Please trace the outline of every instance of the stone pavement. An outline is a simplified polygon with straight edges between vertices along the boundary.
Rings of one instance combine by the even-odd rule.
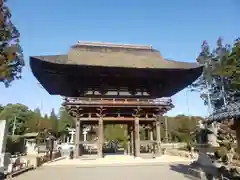
[[[143,165],[139,166],[131,166],[109,167],[88,167],[82,168],[84,167],[66,166],[45,166],[13,178],[13,180],[69,180],[97,180],[95,179],[104,180],[112,180],[110,179],[117,180],[161,180],[159,179],[168,180],[187,180],[188,178],[181,173],[176,171],[171,170],[170,164],[164,164],[160,165],[155,165],[147,166]]]
[[[87,167],[106,166],[116,166],[135,165],[153,165],[165,163],[187,162],[188,163],[192,162],[193,160],[186,158],[175,156],[163,155],[154,159],[146,159],[138,158],[134,159],[132,156],[128,156],[130,157],[124,155],[120,156],[115,155],[111,157],[113,158],[108,157],[101,159],[92,160],[70,159],[63,159],[49,163],[44,164],[44,166],[66,166]]]

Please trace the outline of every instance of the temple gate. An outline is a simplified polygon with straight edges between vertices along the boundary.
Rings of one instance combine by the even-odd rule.
[[[152,46],[134,45],[103,43],[79,42],[72,47],[67,55],[39,56],[30,57],[30,65],[35,76],[47,91],[53,95],[60,95],[66,97],[63,104],[68,112],[76,120],[75,147],[75,158],[81,157],[83,153],[83,145],[96,143],[95,141],[84,141],[81,131],[85,125],[94,126],[97,130],[97,151],[98,157],[103,157],[104,133],[104,126],[108,124],[125,124],[127,127],[127,145],[128,153],[136,157],[140,156],[141,148],[147,144],[154,150],[154,156],[161,154],[160,117],[174,106],[169,98],[162,97],[170,97],[190,84],[198,78],[202,72],[202,68],[194,63],[178,62],[164,59],[158,50],[153,49]],[[144,140],[140,140],[140,128],[144,128],[145,134]],[[157,102],[155,98],[161,98]]]

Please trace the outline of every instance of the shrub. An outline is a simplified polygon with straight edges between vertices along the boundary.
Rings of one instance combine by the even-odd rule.
[[[228,151],[226,147],[224,146],[220,146],[218,150],[217,151],[216,150],[214,154],[216,158],[217,159],[218,159],[222,158],[227,155]]]
[[[24,153],[26,149],[25,148],[24,138],[21,136],[17,136],[18,135],[14,136],[8,136],[7,139],[6,148],[6,152],[9,152],[10,154],[23,153]]]

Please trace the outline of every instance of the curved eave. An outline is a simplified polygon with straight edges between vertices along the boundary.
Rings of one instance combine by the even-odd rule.
[[[50,55],[48,56],[34,56],[30,57],[30,61],[39,61],[54,65],[63,65],[82,66],[95,67],[128,68],[150,69],[190,69],[197,68],[200,66],[196,63],[182,62],[166,59],[162,59],[161,56],[154,57],[150,56],[146,56],[145,58],[142,58],[142,56],[126,55],[124,55],[128,57],[123,57],[123,59],[118,59],[118,61],[114,59],[107,58],[103,58],[99,54],[99,58],[98,60],[98,56],[94,56],[95,62],[91,62],[94,60],[89,59],[89,57],[85,59],[81,59],[79,56],[77,60],[69,59],[70,57],[67,55]]]
[[[188,64],[188,68],[176,68],[176,62],[172,63],[175,65],[171,68],[132,68],[110,67],[86,66],[82,65],[78,65],[59,63],[55,63],[43,60],[40,58],[34,57],[30,57],[30,66],[34,75],[37,79],[42,85],[50,94],[55,95],[70,96],[71,92],[71,88],[70,83],[72,82],[66,82],[66,76],[72,73],[74,74],[83,72],[90,73],[89,69],[102,70],[102,69],[107,70],[111,70],[115,72],[124,70],[124,73],[128,74],[132,76],[140,77],[140,76],[144,77],[153,78],[164,76],[166,82],[165,83],[166,88],[161,92],[161,97],[169,97],[173,95],[187,86],[193,82],[201,75],[202,71],[202,67],[194,65],[191,69],[189,65],[193,63],[181,63],[181,67],[184,64]],[[59,58],[64,58],[62,57],[59,56]]]

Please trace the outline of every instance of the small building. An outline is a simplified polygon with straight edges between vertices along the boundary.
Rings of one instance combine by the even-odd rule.
[[[36,147],[37,145],[37,138],[39,134],[40,133],[34,132],[30,133],[27,133],[23,135],[25,141],[26,153],[29,154],[34,154],[38,152]]]

